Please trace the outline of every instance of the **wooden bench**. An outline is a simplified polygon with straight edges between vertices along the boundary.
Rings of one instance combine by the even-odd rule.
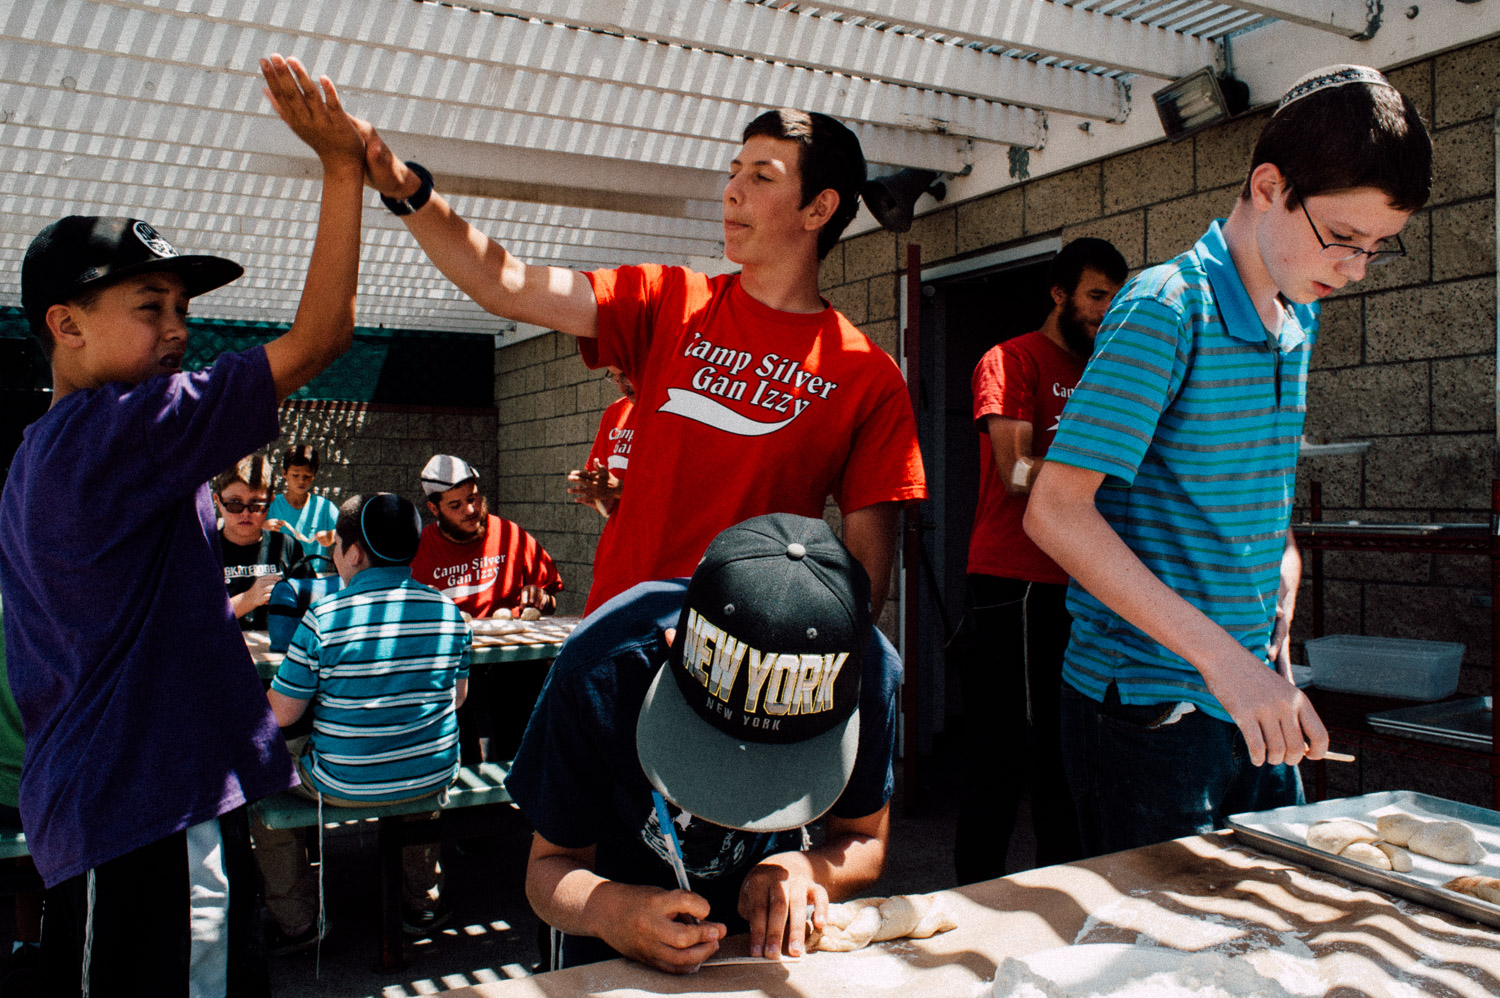
[[[405,845],[441,841],[444,825],[451,825],[456,811],[488,805],[510,805],[511,799],[504,785],[510,764],[489,762],[460,768],[455,784],[449,789],[447,803],[441,807],[431,798],[403,804],[362,807],[323,806],[324,828],[368,820],[377,820],[381,878],[379,965],[382,970],[399,970],[405,967],[401,925],[402,849]],[[255,802],[253,806],[259,817],[271,828],[294,828],[318,825],[318,803],[289,790]],[[429,821],[402,821],[402,815],[437,812],[439,818]]]

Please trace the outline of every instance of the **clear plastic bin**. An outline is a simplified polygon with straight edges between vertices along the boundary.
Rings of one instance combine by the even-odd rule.
[[[1305,645],[1314,687],[1329,690],[1416,700],[1437,700],[1455,693],[1465,645],[1461,643],[1358,635],[1336,634],[1308,640]]]

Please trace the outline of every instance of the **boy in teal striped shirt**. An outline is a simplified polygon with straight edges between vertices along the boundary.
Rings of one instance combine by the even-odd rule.
[[[1073,579],[1067,607],[1075,618],[1063,673],[1062,721],[1067,773],[1088,854],[1099,854],[1221,827],[1227,814],[1302,802],[1297,762],[1323,756],[1329,737],[1314,708],[1290,680],[1287,642],[1301,565],[1288,528],[1319,299],[1364,276],[1366,267],[1404,254],[1398,233],[1430,193],[1431,145],[1415,106],[1372,68],[1336,65],[1307,75],[1285,95],[1257,142],[1245,187],[1228,219],[1216,221],[1190,251],[1138,275],[1117,297],[1098,334],[1096,352],[1067,406],[1028,505],[1025,530]]]
[[[312,733],[304,746],[291,743],[302,783],[298,791],[331,805],[356,806],[406,802],[439,794],[450,785],[459,767],[459,731],[456,712],[467,692],[471,630],[450,598],[412,579],[409,566],[420,540],[421,518],[412,502],[390,493],[350,497],[340,506],[332,557],[345,587],[315,602],[303,618],[267,695],[278,724],[286,728],[312,709]],[[298,830],[271,829],[257,822],[254,830],[257,856],[266,883],[266,903],[277,924],[269,948],[273,955],[311,946],[324,936],[315,885]],[[412,845],[403,850],[403,921],[409,933],[425,932],[440,925],[448,911],[441,901],[437,845]]]

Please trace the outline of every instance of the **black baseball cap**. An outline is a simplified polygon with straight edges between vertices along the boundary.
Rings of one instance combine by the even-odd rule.
[[[859,701],[864,660],[871,641],[870,583],[863,568],[822,520],[786,514],[771,514],[744,521],[721,532],[709,546],[688,584],[686,599],[670,654],[650,685],[635,730],[639,760],[652,785],[679,808],[720,826],[763,832],[794,829],[817,819],[837,801],[853,772],[859,739]]]
[[[40,329],[47,309],[98,286],[140,273],[168,271],[180,274],[190,298],[221,287],[243,275],[243,267],[225,258],[203,255],[183,255],[145,221],[128,217],[68,216],[46,226],[30,242],[23,261],[22,288],[23,309],[33,329]]]

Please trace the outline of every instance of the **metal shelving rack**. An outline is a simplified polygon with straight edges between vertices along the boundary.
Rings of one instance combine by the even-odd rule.
[[[1312,482],[1309,521],[1291,525],[1300,550],[1308,554],[1311,566],[1312,630],[1315,637],[1324,635],[1324,581],[1323,552],[1331,550],[1487,555],[1490,559],[1492,692],[1500,696],[1500,477],[1492,482],[1490,522],[1466,524],[1346,524],[1322,522],[1321,482]],[[1370,712],[1408,703],[1403,701],[1321,691],[1314,697],[1327,726],[1357,734],[1363,744],[1384,751],[1491,773],[1492,806],[1500,811],[1500,710],[1492,711],[1492,739],[1490,752],[1430,743],[1372,731],[1364,717]],[[1326,780],[1324,763],[1316,763],[1314,769],[1317,796],[1325,796]]]

